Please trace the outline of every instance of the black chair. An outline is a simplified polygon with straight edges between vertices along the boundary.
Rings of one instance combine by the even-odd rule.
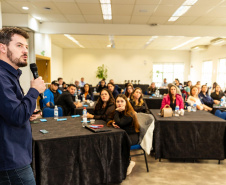
[[[144,151],[140,145],[141,144],[135,144],[137,145],[132,145],[130,149],[131,150],[140,150],[143,152],[139,154],[130,155],[130,157],[141,156],[139,155],[144,155],[146,166],[147,172],[149,172],[148,164],[145,151]]]

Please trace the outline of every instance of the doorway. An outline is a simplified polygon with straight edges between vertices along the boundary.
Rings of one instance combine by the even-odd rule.
[[[51,58],[40,55],[36,55],[36,64],[38,69],[38,73],[40,77],[41,76],[45,83],[46,84],[46,88],[48,88],[50,83],[51,83],[51,66],[50,59]],[[39,96],[37,100],[37,105],[40,106],[39,102],[40,98]]]

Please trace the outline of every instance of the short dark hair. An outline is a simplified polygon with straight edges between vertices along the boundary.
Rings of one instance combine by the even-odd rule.
[[[77,87],[73,84],[69,84],[68,87],[72,87],[70,86]]]
[[[64,78],[60,77],[59,76],[58,81]]]
[[[108,86],[110,84],[115,87],[115,84],[114,84],[110,82],[106,85]]]
[[[0,31],[0,43],[4,44],[8,46],[9,44],[12,40],[13,35],[15,35],[15,34],[23,36],[26,39],[30,38],[29,37],[28,33],[24,30],[20,28],[14,27],[4,27],[6,28],[2,28]]]

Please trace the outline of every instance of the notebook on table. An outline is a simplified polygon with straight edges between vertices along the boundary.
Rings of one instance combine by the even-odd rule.
[[[88,125],[84,127],[91,131],[95,133],[102,132],[107,132],[112,130],[108,129],[105,129],[102,127],[95,126],[91,125]]]

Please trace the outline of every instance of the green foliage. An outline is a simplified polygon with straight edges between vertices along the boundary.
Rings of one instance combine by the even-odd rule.
[[[108,70],[104,65],[103,63],[103,65],[98,67],[97,69],[96,76],[98,79],[103,79],[103,78],[107,79],[107,74]]]

